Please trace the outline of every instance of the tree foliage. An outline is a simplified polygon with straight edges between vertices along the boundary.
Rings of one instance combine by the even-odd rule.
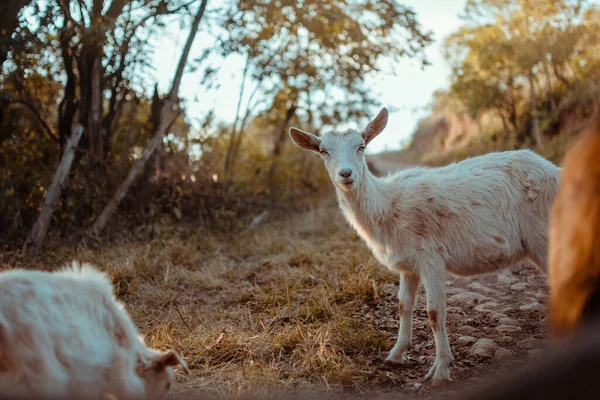
[[[599,74],[600,46],[597,39],[600,32],[600,13],[597,7],[587,0],[469,0],[465,8],[464,18],[465,24],[445,40],[445,54],[452,68],[452,80],[450,94],[461,100],[475,119],[486,113],[495,113],[501,118],[505,137],[515,134],[522,140],[533,135],[539,147],[543,141],[539,133],[540,128],[548,134],[556,133],[560,129],[561,118],[560,111],[568,98],[565,94],[584,82],[596,82]]]
[[[204,68],[204,78],[198,84],[199,91],[219,84],[217,70],[233,56],[243,56],[247,61],[240,93],[238,117],[232,125],[216,121],[212,110],[206,110],[206,119],[192,123],[180,99],[159,93],[152,75],[153,40],[177,29],[188,29],[201,0],[51,0],[45,1],[9,0],[2,4],[0,51],[0,244],[21,241],[31,226],[74,126],[79,123],[86,129],[76,151],[76,159],[53,218],[50,235],[68,235],[71,231],[91,226],[157,131],[166,99],[172,100],[173,112],[165,135],[147,164],[145,178],[132,182],[133,198],[125,197],[121,206],[127,219],[117,219],[116,224],[135,222],[155,227],[154,219],[168,214],[170,218],[197,217],[200,209],[204,221],[241,217],[232,207],[248,210],[241,199],[253,196],[252,204],[263,204],[255,199],[296,199],[300,194],[317,190],[313,179],[305,177],[308,170],[316,180],[325,179],[315,160],[287,146],[287,125],[294,123],[317,131],[345,119],[366,116],[376,99],[364,79],[382,68],[381,58],[416,57],[426,65],[423,50],[432,38],[419,25],[414,11],[395,0],[298,0],[277,0],[209,2],[201,28],[216,37],[216,44],[181,67],[187,70]],[[222,173],[227,163],[228,175]]]

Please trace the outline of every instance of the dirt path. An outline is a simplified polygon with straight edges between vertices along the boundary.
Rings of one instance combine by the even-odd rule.
[[[512,368],[529,358],[541,355],[545,346],[546,329],[545,324],[547,288],[545,275],[534,267],[525,263],[497,273],[472,277],[449,277],[447,300],[448,321],[447,325],[451,347],[455,359],[452,366],[452,383],[450,390],[461,389],[500,368]],[[427,322],[424,291],[421,286],[415,308],[413,340],[413,347],[409,353],[412,363],[402,368],[384,367],[394,374],[399,373],[405,379],[403,389],[429,395],[443,395],[449,389],[435,390],[421,380],[435,359],[435,347],[432,334]],[[398,328],[397,313],[397,285],[389,284],[379,289],[382,300],[374,307],[364,307],[363,311],[372,319],[372,323],[380,329],[396,333]]]

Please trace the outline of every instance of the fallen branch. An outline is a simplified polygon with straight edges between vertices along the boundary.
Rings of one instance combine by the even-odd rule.
[[[53,181],[49,189],[45,194],[42,206],[37,220],[30,234],[24,244],[22,251],[24,255],[36,253],[42,245],[55,207],[60,197],[62,187],[70,172],[75,155],[75,149],[84,131],[82,124],[77,124],[72,133],[71,137],[67,139],[66,147],[62,158],[57,170]]]

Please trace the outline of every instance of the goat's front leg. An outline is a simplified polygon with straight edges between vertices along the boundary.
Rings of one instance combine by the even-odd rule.
[[[408,359],[405,353],[408,349],[411,343],[412,337],[412,316],[415,299],[420,280],[419,275],[408,272],[402,272],[400,276],[399,290],[398,294],[399,300],[399,308],[400,322],[397,342],[390,352],[385,361],[386,363],[394,365],[407,363]]]
[[[446,272],[442,261],[437,265],[432,265],[430,261],[420,269],[422,278],[426,293],[428,319],[434,335],[436,350],[436,355],[435,362],[426,375],[425,379],[432,379],[432,386],[441,386],[447,384],[450,378],[450,365],[453,360],[446,329]]]

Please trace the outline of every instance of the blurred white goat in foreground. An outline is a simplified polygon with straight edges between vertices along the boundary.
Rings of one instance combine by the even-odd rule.
[[[172,367],[179,365],[187,372],[187,366],[174,351],[160,352],[147,348],[138,336],[136,327],[120,303],[114,297],[111,283],[106,276],[89,265],[73,263],[73,267],[52,273],[39,271],[13,270],[0,273],[0,396],[13,399],[27,398],[60,399],[89,399],[116,398],[120,400],[129,399],[163,399],[167,394],[173,374]]]

